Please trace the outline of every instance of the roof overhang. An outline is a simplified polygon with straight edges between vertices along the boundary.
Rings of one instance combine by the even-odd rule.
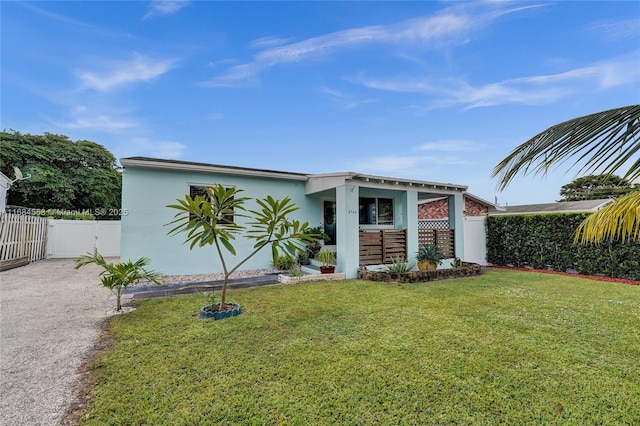
[[[188,171],[212,173],[230,175],[237,175],[257,177],[303,181],[307,181],[307,175],[299,173],[278,171],[230,166],[202,163],[181,161],[158,159],[143,157],[122,158],[120,161],[123,167],[137,167],[181,171]]]
[[[309,175],[307,183],[306,193],[311,194],[320,192],[340,186],[347,185],[385,189],[402,189],[404,190],[411,189],[421,192],[435,193],[444,195],[459,192],[463,192],[468,188],[466,186],[448,183],[441,183],[401,178],[389,177],[348,172],[340,173],[316,175]]]

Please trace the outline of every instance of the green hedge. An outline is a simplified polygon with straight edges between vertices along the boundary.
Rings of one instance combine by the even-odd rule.
[[[538,269],[550,268],[557,271],[575,270],[579,273],[588,275],[603,274],[607,276],[640,280],[640,242],[612,242],[585,246],[573,244],[574,233],[579,224],[587,217],[589,213],[572,213],[570,214],[552,214],[493,216],[487,217],[487,261],[496,265],[511,265],[519,267],[529,266]]]

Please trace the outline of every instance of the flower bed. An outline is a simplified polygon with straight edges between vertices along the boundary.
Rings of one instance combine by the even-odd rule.
[[[411,283],[435,281],[452,278],[482,275],[482,268],[479,264],[463,262],[461,267],[444,269],[440,269],[433,271],[416,271],[400,273],[384,271],[370,271],[362,268],[358,273],[358,278],[363,280],[389,282]]]

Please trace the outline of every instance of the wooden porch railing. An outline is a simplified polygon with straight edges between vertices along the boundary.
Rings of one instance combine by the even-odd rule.
[[[435,244],[441,249],[445,256],[445,258],[456,258],[455,249],[454,229],[419,229],[418,234],[418,241],[420,247],[426,244]]]
[[[392,229],[381,229],[371,230],[368,229],[359,231],[359,241],[360,265],[373,265],[390,263],[399,256],[405,258],[407,253],[406,230]]]

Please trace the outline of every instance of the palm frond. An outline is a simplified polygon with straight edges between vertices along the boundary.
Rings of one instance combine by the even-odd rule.
[[[617,239],[623,242],[629,239],[636,240],[640,240],[640,188],[618,199],[615,202],[592,214],[580,224],[575,235],[575,242],[583,244],[594,243],[598,243],[604,240],[613,240]]]
[[[640,105],[633,105],[600,112],[566,121],[549,128],[519,146],[496,166],[492,172],[492,177],[499,177],[498,189],[503,191],[518,174],[546,174],[552,166],[560,165],[573,156],[578,156],[573,166],[580,164],[579,174],[599,173],[612,174],[633,160],[633,162],[622,178],[632,181],[640,177],[640,159],[635,158],[640,152]]]

